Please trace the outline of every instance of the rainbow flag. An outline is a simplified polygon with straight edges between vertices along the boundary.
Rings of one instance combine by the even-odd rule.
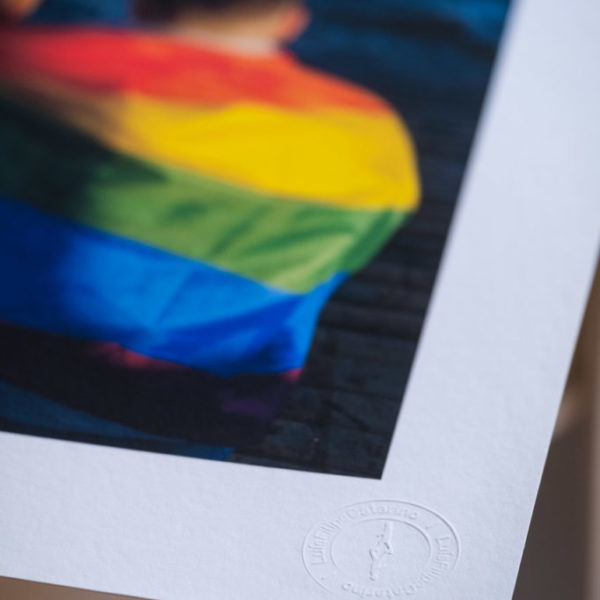
[[[70,361],[85,353],[123,372],[192,372],[198,404],[215,397],[242,412],[272,414],[252,398],[252,387],[272,389],[270,382],[294,381],[305,361],[319,313],[332,292],[348,275],[360,269],[418,206],[419,184],[412,143],[402,123],[386,103],[365,89],[301,65],[291,55],[249,56],[183,43],[159,34],[128,30],[30,27],[0,31],[0,316],[12,346],[16,332],[50,341],[46,360],[60,368],[50,348],[63,348]],[[0,372],[4,378],[17,379],[15,360]],[[36,367],[28,361],[27,383],[35,387]]]

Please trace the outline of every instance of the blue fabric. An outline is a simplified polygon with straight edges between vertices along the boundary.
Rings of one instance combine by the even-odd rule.
[[[44,0],[40,7],[32,17],[31,21],[44,23],[53,22],[65,23],[74,22],[79,23],[83,22],[96,23],[126,24],[131,21],[130,0]]]
[[[127,348],[150,357],[172,361],[220,375],[251,373],[273,373],[299,368],[303,365],[320,309],[345,275],[339,275],[305,295],[283,292],[201,262],[181,257],[146,245],[51,216],[23,203],[0,198],[0,319],[48,332],[88,339],[116,342]]]
[[[396,17],[408,18],[425,14],[428,19],[460,25],[467,31],[495,43],[499,36],[509,0],[378,0],[367,4],[364,0],[308,0],[309,6],[317,18],[335,18],[339,16],[350,18],[363,25],[366,17],[380,23]],[[45,0],[41,7],[34,16],[33,20],[43,22],[95,22],[125,24],[131,22],[132,16],[129,0]]]

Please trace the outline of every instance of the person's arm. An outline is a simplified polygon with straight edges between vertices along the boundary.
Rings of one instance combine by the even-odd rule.
[[[37,9],[41,4],[43,0],[0,0],[0,23],[3,24],[16,22],[26,17]]]

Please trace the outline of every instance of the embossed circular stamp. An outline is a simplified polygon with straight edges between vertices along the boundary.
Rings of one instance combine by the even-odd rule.
[[[346,507],[319,523],[309,532],[304,543],[303,556],[307,570],[320,585],[341,597],[354,598],[401,598],[415,596],[420,590],[451,572],[456,565],[459,555],[459,543],[457,535],[449,523],[437,514],[423,507],[406,502],[381,500],[361,503]]]

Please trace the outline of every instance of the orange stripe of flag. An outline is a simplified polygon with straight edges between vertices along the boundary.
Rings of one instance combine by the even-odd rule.
[[[267,56],[247,56],[184,43],[161,34],[89,28],[26,27],[0,31],[0,76],[6,78],[25,76],[40,76],[78,87],[82,92],[135,93],[166,101],[215,105],[232,102],[266,103],[296,109],[346,108],[369,112],[387,112],[390,107],[376,95],[355,85],[301,65],[292,56],[283,53]]]

